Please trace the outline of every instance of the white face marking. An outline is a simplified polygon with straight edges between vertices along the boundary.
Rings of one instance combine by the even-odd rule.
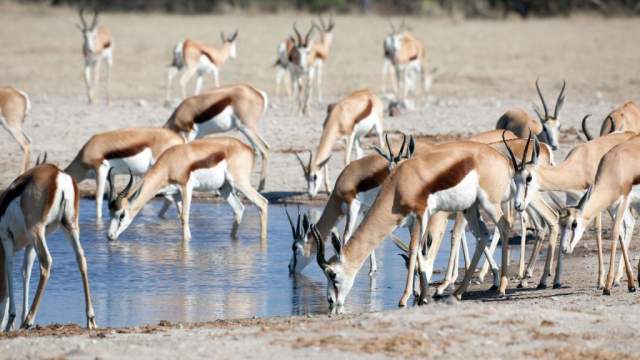
[[[429,211],[432,213],[439,211],[462,211],[468,209],[477,200],[478,196],[479,181],[476,170],[472,170],[464,177],[460,183],[450,188],[431,194],[428,198],[427,203]]]
[[[145,148],[140,152],[132,156],[121,158],[117,158],[106,160],[108,168],[114,168],[114,174],[127,174],[129,169],[136,176],[142,176],[151,168],[154,162],[153,155],[150,148]]]
[[[346,298],[353,286],[355,275],[348,274],[344,269],[340,259],[339,259],[334,256],[328,261],[328,265],[325,270],[324,273],[327,279],[327,299],[332,310],[337,313],[342,313],[344,310],[344,305]]]
[[[117,239],[121,234],[125,230],[126,230],[131,223],[133,219],[131,217],[130,211],[128,206],[124,207],[113,211],[112,212],[110,208],[110,218],[111,216],[110,224],[108,232],[108,239],[113,241]]]
[[[230,58],[235,59],[237,55],[237,51],[236,42],[234,39],[234,41],[230,43],[229,54]]]
[[[513,181],[515,186],[514,199],[514,205],[516,210],[520,212],[524,211],[530,203],[532,195],[538,191],[539,186],[536,173],[529,164],[524,169],[516,171],[513,177]]]
[[[236,127],[236,117],[232,106],[227,106],[224,110],[217,115],[211,119],[204,122],[198,124],[198,129],[196,138],[201,138],[210,134],[225,132],[232,130]]]
[[[322,168],[312,171],[307,180],[308,182],[308,192],[309,196],[314,197],[316,196],[319,191],[320,187],[323,182],[324,178],[324,173]]]
[[[194,190],[204,192],[212,192],[220,189],[226,180],[227,172],[227,163],[225,159],[212,168],[200,169],[196,170],[191,173],[189,181],[191,182]]]

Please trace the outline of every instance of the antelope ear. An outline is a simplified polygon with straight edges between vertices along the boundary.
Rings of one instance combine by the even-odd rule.
[[[593,185],[589,187],[589,188],[582,197],[579,202],[577,206],[578,209],[583,209],[586,203],[589,199],[592,193]]]
[[[339,237],[339,235],[334,232],[332,232],[331,236],[332,244],[334,248],[335,252],[338,257],[341,255],[342,247],[342,243]]]
[[[406,254],[402,253],[397,255],[401,256],[403,258],[405,265],[405,266],[408,270],[409,264],[409,258]]]
[[[328,163],[332,156],[332,154],[324,160],[322,162],[318,163],[318,168],[322,168]]]
[[[143,183],[142,182],[138,185],[138,189],[129,197],[129,201],[131,202],[138,198],[138,197],[141,193],[142,187],[143,187]]]
[[[226,42],[226,38],[224,32],[221,32],[220,35],[222,42],[224,43]]]

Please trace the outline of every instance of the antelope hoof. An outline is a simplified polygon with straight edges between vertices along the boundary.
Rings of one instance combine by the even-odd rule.
[[[628,290],[630,293],[636,292],[636,288],[634,287],[629,287]]]
[[[604,288],[603,291],[603,295],[610,296],[611,294],[611,293],[610,289],[606,288]]]
[[[553,289],[560,289],[562,286],[562,284],[560,283],[556,283],[553,285]]]
[[[20,328],[24,330],[30,329],[33,325],[32,323],[28,322],[24,322],[21,326]]]
[[[543,290],[541,289],[547,289],[547,285],[544,283],[539,283],[537,287],[537,289]]]
[[[95,320],[95,316],[92,316],[87,318],[87,327],[89,330],[93,329],[97,329],[98,327]]]

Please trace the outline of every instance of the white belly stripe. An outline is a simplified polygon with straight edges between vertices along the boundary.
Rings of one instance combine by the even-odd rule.
[[[478,175],[476,171],[472,170],[456,185],[450,188],[431,194],[427,201],[428,209],[432,211],[432,213],[438,211],[460,211],[465,210],[471,206],[477,200],[479,183],[478,179]]]

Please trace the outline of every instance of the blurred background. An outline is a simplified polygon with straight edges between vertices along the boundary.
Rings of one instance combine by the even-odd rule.
[[[576,11],[588,11],[611,15],[617,14],[636,15],[640,12],[640,0],[96,0],[92,1],[80,0],[23,0],[24,2],[48,4],[53,6],[68,5],[90,6],[105,10],[161,11],[176,13],[222,12],[240,9],[255,11],[274,12],[288,10],[319,12],[331,11],[339,13],[368,12],[395,14],[430,15],[456,14],[466,17],[499,17],[514,13],[524,17],[531,15],[540,16],[567,16]]]

